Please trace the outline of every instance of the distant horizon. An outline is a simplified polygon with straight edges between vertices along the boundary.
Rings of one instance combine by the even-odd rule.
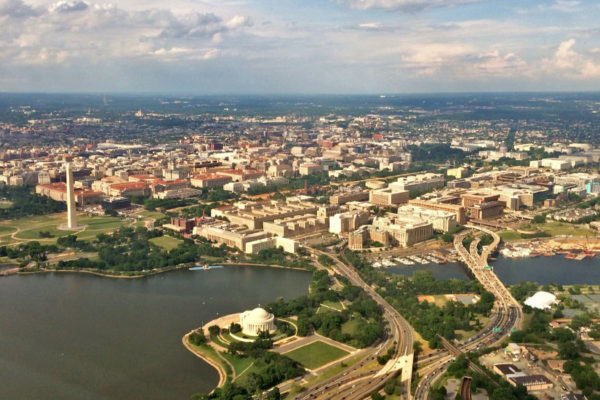
[[[62,95],[75,96],[79,95],[84,96],[168,96],[203,97],[233,96],[246,97],[333,97],[346,96],[391,97],[414,96],[427,95],[425,96],[446,95],[480,95],[484,94],[495,95],[516,95],[539,94],[600,94],[600,89],[593,90],[557,90],[537,91],[533,90],[523,91],[466,91],[462,92],[458,91],[436,92],[393,92],[387,93],[383,92],[361,93],[306,93],[300,92],[280,93],[276,92],[272,93],[255,93],[249,92],[229,93],[225,92],[221,93],[202,93],[170,92],[166,91],[162,92],[123,92],[115,91],[111,92],[59,91],[0,91],[0,96],[5,95]]]

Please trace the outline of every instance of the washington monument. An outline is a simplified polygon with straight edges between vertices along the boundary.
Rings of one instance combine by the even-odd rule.
[[[66,162],[66,179],[67,201],[67,211],[68,217],[66,229],[77,229],[78,225],[77,224],[76,213],[75,200],[74,189],[73,174],[70,163]]]
[[[67,162],[65,165],[66,169],[66,187],[67,219],[67,224],[61,224],[57,229],[66,230],[78,230],[82,229],[86,227],[86,225],[78,225],[77,221],[75,200],[74,185],[73,174],[70,163]]]

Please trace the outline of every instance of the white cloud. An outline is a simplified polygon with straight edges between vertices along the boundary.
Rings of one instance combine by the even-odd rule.
[[[523,76],[529,73],[528,64],[519,56],[513,53],[502,54],[497,50],[493,50],[493,51],[481,53],[473,63],[474,67],[481,73],[487,76],[505,77],[514,76]]]
[[[382,25],[378,22],[370,22],[366,23],[361,23],[357,26],[362,29],[373,30],[379,29],[381,26]]]
[[[573,79],[577,79],[600,78],[600,62],[594,57],[596,53],[593,48],[589,52],[591,56],[584,55],[574,50],[576,40],[572,38],[560,43],[552,58],[543,60],[544,69],[550,74],[566,76]]]
[[[234,29],[247,26],[251,26],[252,24],[251,20],[246,16],[236,15],[228,21],[227,21],[225,25],[230,29]]]
[[[176,14],[167,9],[151,8],[136,10],[123,9],[111,3],[90,3],[79,0],[60,1],[47,6],[29,4],[19,0],[0,0],[0,58],[6,64],[64,63],[73,59],[80,60],[84,59],[92,63],[117,58],[130,58],[155,56],[157,61],[168,59],[206,60],[215,58],[220,52],[216,45],[226,46],[231,34],[242,31],[251,25],[251,21],[247,16],[239,15],[225,18],[211,12],[189,11]]]
[[[426,9],[444,7],[448,7],[468,4],[481,2],[486,0],[336,0],[336,2],[347,5],[356,9],[381,9],[407,11],[418,11]]]

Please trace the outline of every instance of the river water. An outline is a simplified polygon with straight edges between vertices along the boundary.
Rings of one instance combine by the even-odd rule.
[[[536,282],[540,284],[560,283],[565,285],[574,284],[600,284],[600,256],[580,261],[566,259],[560,255],[550,257],[520,258],[506,258],[500,255],[496,261],[490,262],[501,281],[508,285],[515,284],[522,281]],[[437,279],[448,279],[452,278],[469,279],[464,265],[456,263],[441,264],[430,264],[411,266],[398,266],[385,269],[385,271],[402,274],[406,276],[411,276],[415,270],[430,270]]]
[[[180,339],[185,333],[220,315],[243,311],[274,300],[280,295],[288,299],[306,294],[311,275],[303,271],[254,267],[228,267],[207,271],[179,271],[138,279],[112,279],[80,274],[60,273],[2,277],[0,283],[0,399],[188,399],[192,393],[210,391],[218,381],[217,371],[184,349]]]

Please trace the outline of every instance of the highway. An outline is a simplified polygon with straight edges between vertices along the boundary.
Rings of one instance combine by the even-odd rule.
[[[360,287],[374,299],[383,310],[383,316],[387,322],[386,334],[383,342],[367,351],[363,359],[344,371],[310,388],[293,398],[297,400],[322,399],[351,400],[361,400],[370,397],[371,393],[381,389],[388,380],[401,374],[403,398],[409,399],[413,362],[413,340],[412,329],[406,320],[370,286],[364,282],[353,268],[348,266],[335,257],[331,257],[334,261],[333,269],[339,274],[346,277],[353,285]],[[365,363],[373,361],[380,353],[385,353],[391,345],[395,345],[395,353],[393,358],[384,366],[361,372]],[[310,247],[305,248],[314,255],[332,255],[320,250]]]
[[[477,349],[484,346],[488,346],[499,341],[514,329],[520,328],[522,321],[522,312],[520,304],[515,300],[510,292],[498,278],[491,268],[486,268],[489,255],[495,251],[500,242],[500,237],[494,232],[478,226],[466,226],[470,228],[491,235],[494,240],[490,245],[483,247],[481,256],[477,250],[477,246],[481,239],[477,236],[471,243],[467,251],[462,242],[464,238],[470,231],[457,234],[454,239],[454,246],[473,275],[484,287],[488,291],[494,294],[496,301],[494,308],[494,316],[485,328],[472,338],[455,345],[444,339],[445,351],[439,351],[417,361],[417,365],[428,364],[419,372],[422,377],[417,386],[414,399],[426,400],[432,383],[446,370],[451,361],[451,357],[461,353]],[[469,361],[469,367],[478,372],[479,367]]]

